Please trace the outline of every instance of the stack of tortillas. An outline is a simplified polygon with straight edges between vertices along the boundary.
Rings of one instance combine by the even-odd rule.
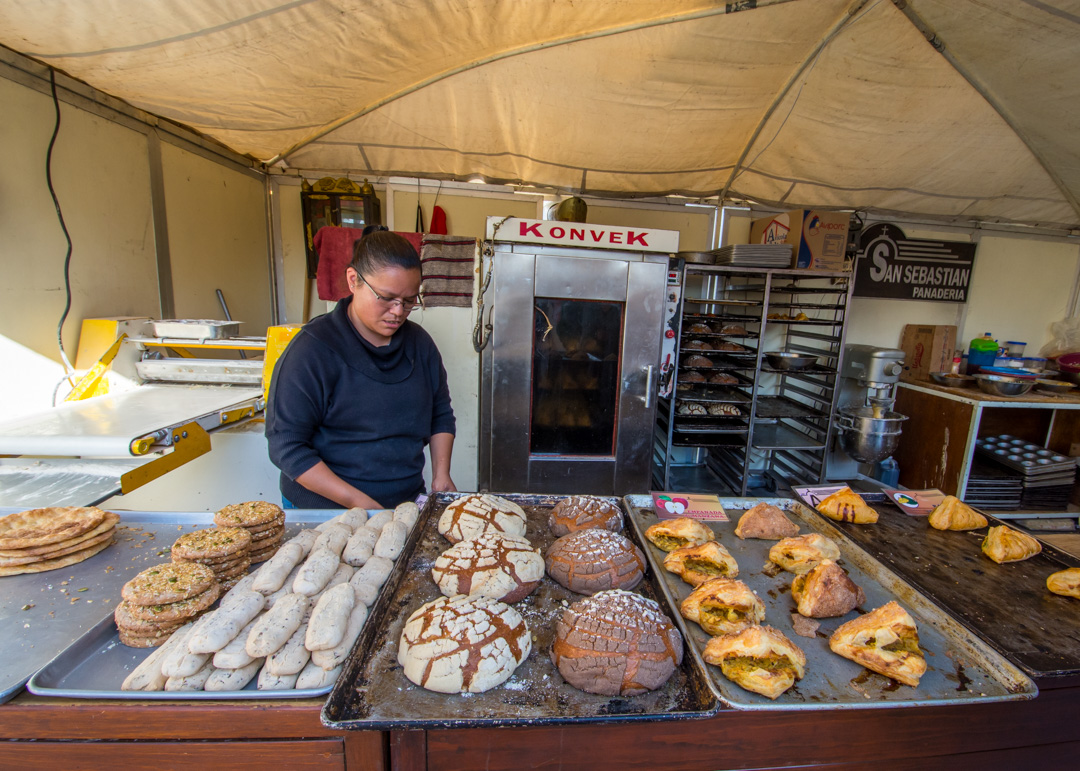
[[[43,572],[69,566],[83,561],[107,548],[113,541],[116,526],[120,519],[118,515],[92,507],[55,507],[28,510],[0,517],[0,576]]]

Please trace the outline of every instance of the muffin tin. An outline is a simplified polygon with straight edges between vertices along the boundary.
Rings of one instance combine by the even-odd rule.
[[[996,436],[982,437],[977,440],[976,449],[986,456],[1002,464],[1020,472],[1027,478],[1075,474],[1076,459],[1059,454],[1039,445],[1005,434]]]

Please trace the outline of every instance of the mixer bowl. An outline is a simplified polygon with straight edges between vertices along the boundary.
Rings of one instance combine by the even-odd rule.
[[[858,462],[873,463],[889,457],[896,449],[901,433],[901,423],[909,418],[903,414],[885,410],[880,417],[874,417],[871,406],[838,410],[836,421],[838,439],[841,449]]]

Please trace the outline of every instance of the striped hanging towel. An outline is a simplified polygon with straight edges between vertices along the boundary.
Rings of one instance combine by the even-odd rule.
[[[477,239],[447,235],[425,234],[422,239],[421,256],[423,281],[422,285],[425,307],[471,307],[474,282],[474,269],[477,245]]]

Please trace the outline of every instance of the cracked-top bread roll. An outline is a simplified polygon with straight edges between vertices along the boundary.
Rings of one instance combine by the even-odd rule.
[[[481,693],[503,683],[528,656],[531,650],[531,634],[522,616],[509,605],[487,597],[459,595],[451,598],[442,597],[422,605],[407,620],[399,642],[398,661],[410,681],[428,690],[443,693]]]
[[[527,516],[523,509],[515,503],[498,496],[483,494],[461,497],[447,505],[439,519],[438,532],[453,543],[474,538],[490,530],[524,538],[526,532]]]
[[[549,527],[556,536],[562,536],[574,531],[592,528],[600,528],[616,532],[623,531],[623,514],[619,506],[601,497],[585,495],[573,495],[559,501],[553,508],[549,518]]]
[[[602,592],[574,603],[563,612],[556,625],[556,636],[550,652],[551,659],[567,682],[585,692],[611,696],[634,696],[658,688],[668,680],[683,660],[683,643],[681,635],[656,602],[630,592],[615,590]]]
[[[646,563],[644,553],[623,535],[605,530],[595,528],[574,532],[557,539],[548,550],[545,561],[548,575],[559,584],[579,594],[594,594],[600,591],[612,589],[632,589],[643,579]]]
[[[473,539],[462,541],[443,552],[437,559],[432,570],[432,577],[442,594],[449,597],[460,594],[486,596],[507,603],[517,602],[533,592],[544,576],[545,561],[526,539],[490,532]]]

